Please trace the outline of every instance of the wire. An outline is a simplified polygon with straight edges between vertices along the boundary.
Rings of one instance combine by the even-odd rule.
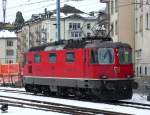
[[[46,2],[50,2],[50,0],[42,0],[44,1],[32,2],[33,3],[20,4],[16,6],[6,8],[9,10],[15,8],[24,6],[37,4]],[[53,1],[54,0],[52,0],[52,1]]]
[[[24,11],[23,15],[24,14],[25,14],[34,10],[45,8],[45,7],[50,6],[56,5],[56,3],[50,3],[52,4],[41,6],[43,7],[39,7],[37,8],[31,9]],[[94,2],[93,4],[85,5],[79,5],[83,7],[86,6],[90,6],[95,5]],[[68,3],[69,1],[70,0],[66,0],[62,2],[61,1],[61,5],[63,3]],[[12,15],[7,15],[7,17],[10,16],[14,16]],[[52,9],[51,11],[53,11]]]

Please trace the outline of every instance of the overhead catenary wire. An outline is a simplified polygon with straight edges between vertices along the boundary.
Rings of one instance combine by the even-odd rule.
[[[141,5],[139,4],[146,5],[150,5],[150,3],[145,2],[147,3],[132,2],[130,3],[124,2],[120,2],[122,3],[126,3],[128,4],[124,4],[120,5],[117,7],[116,8],[126,7],[132,5],[138,4]],[[37,10],[38,8],[38,10],[46,7],[55,5],[56,3],[57,2],[49,4],[48,5],[44,5],[41,7],[36,8],[24,11],[24,15],[25,14],[29,12],[31,12],[31,10]],[[22,7],[28,5],[32,5],[46,2],[53,1],[55,0],[43,0],[41,1],[35,2],[23,4],[21,4]],[[15,6],[7,8],[9,10],[13,8],[21,7],[19,6],[21,5],[16,5],[18,6]],[[60,3],[66,3],[70,1],[71,0],[65,0]],[[12,15],[7,15],[7,17],[10,17],[15,15],[10,14]],[[86,6],[88,5],[82,5],[82,7]],[[91,3],[90,6],[92,5]]]

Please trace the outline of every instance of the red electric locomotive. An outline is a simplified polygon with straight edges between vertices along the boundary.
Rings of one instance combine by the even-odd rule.
[[[96,37],[92,38],[88,38],[80,40],[74,40],[62,41],[48,44],[31,48],[28,52],[24,53],[24,60],[23,79],[26,91],[29,92],[48,94],[48,95],[55,94],[59,95],[64,96],[72,95],[76,97],[87,97],[98,98],[102,100],[115,100],[130,99],[132,96],[133,92],[132,92],[134,84],[135,84],[134,79],[134,73],[132,61],[132,51],[131,47],[127,44],[123,43],[118,43],[120,42],[115,43],[111,41],[111,37],[106,39],[102,37]]]

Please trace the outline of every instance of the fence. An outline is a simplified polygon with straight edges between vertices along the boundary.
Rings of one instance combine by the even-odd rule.
[[[4,85],[7,84],[14,84],[22,80],[21,75],[21,71],[20,66],[17,62],[16,64],[0,64],[0,82],[1,86],[3,83]]]

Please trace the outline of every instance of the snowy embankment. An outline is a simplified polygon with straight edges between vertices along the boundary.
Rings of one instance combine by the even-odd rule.
[[[19,97],[19,98],[32,99],[36,100],[45,101],[51,102],[64,104],[69,105],[84,107],[89,108],[99,109],[103,110],[119,112],[132,114],[139,115],[150,115],[150,110],[139,109],[128,107],[124,107],[117,105],[112,105],[100,103],[88,102],[79,101],[75,100],[62,99],[58,98],[47,97],[41,96],[28,95],[22,94],[10,93],[4,92],[0,92],[0,95],[6,96]],[[29,113],[34,113],[38,115],[38,114],[42,114],[47,115],[47,114],[54,115],[60,114],[61,115],[60,113],[56,113],[50,112],[40,111],[28,109],[19,108],[9,107],[8,113],[5,115],[17,115],[21,114],[23,115]],[[132,99],[130,100],[126,100],[129,101],[134,102],[145,103],[150,104],[150,101],[149,103],[146,99],[146,96],[137,94],[134,94]],[[13,89],[11,88],[6,88],[9,89]],[[23,89],[18,89],[21,90],[25,90]],[[4,89],[4,87],[1,88]]]

